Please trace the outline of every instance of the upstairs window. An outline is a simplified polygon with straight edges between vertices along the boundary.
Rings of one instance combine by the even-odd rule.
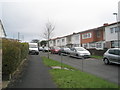
[[[97,31],[97,37],[100,37],[100,31]]]
[[[66,39],[62,39],[62,42],[66,41],[64,40]]]
[[[110,28],[110,33],[112,34],[113,33],[117,33],[119,31],[120,27],[114,27]]]
[[[86,34],[82,34],[82,39],[92,38],[90,37],[92,36],[91,33],[84,33]]]
[[[113,33],[113,28],[110,28],[110,33]]]
[[[115,33],[119,32],[118,31],[118,27],[115,27]]]
[[[56,41],[59,43],[59,40]]]

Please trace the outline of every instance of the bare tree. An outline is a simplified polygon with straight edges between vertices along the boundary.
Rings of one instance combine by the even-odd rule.
[[[48,21],[45,26],[44,38],[47,39],[48,42],[47,43],[49,48],[49,42],[53,35],[53,30],[54,32],[55,27],[52,23]],[[48,59],[49,57],[49,49],[48,51]]]

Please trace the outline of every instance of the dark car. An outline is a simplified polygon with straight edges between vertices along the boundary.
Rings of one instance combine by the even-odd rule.
[[[58,53],[60,49],[60,47],[51,47],[50,51],[52,55],[53,54],[58,54]]]
[[[70,54],[70,48],[61,48],[58,53],[59,55],[63,54],[61,55],[66,55]]]
[[[107,50],[104,54],[103,60],[105,64],[116,63],[116,64],[120,64],[120,48],[111,48]]]

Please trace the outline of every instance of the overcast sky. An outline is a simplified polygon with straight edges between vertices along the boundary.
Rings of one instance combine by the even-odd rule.
[[[55,25],[54,35],[53,39],[54,37],[58,37],[66,35],[71,34],[74,32],[78,32],[89,29],[94,28],[101,26],[105,23],[111,23],[116,22],[116,19],[113,13],[118,11],[118,1],[120,1],[120,0],[22,0],[24,1],[20,0],[9,0],[9,2],[4,0],[0,2],[0,18],[1,18],[6,32],[8,36],[9,37],[13,38],[17,38],[17,33],[20,32],[20,37],[22,40],[24,35],[24,41],[30,41],[33,39],[38,39],[42,40],[43,39],[43,35],[42,33],[44,32],[45,24],[46,22],[47,24],[48,20],[53,24]]]

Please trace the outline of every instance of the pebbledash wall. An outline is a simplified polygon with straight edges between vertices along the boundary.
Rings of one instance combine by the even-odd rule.
[[[105,28],[105,35],[106,33],[105,38],[105,43],[106,41],[105,46],[107,48],[111,48],[118,47],[118,39],[119,37],[120,39],[120,35],[118,38],[118,28],[119,28],[120,30],[120,27],[119,27],[117,26],[119,25],[120,26],[120,22],[119,23],[119,24],[118,23],[114,23],[110,24],[106,27]],[[120,42],[119,41],[119,43],[120,43]]]

